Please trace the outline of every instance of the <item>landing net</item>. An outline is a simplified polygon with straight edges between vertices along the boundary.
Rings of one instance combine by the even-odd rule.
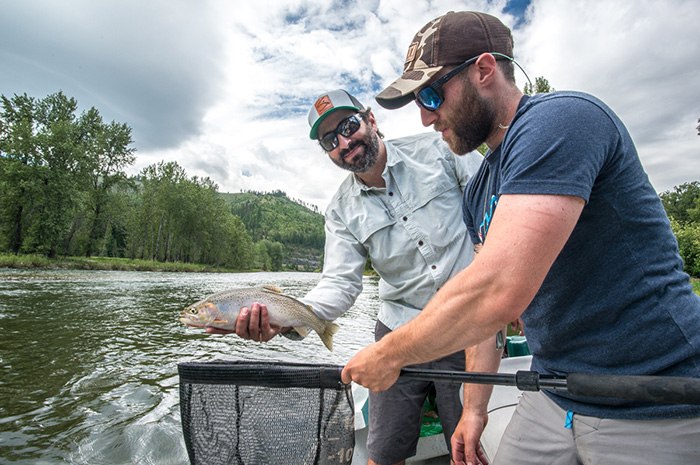
[[[354,446],[354,408],[350,385],[342,384],[338,366],[270,362],[215,361],[179,363],[181,419],[186,448],[192,465],[319,464],[351,464]]]

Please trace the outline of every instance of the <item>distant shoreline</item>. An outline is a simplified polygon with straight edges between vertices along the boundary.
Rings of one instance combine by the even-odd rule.
[[[208,265],[193,264],[176,262],[162,262],[134,259],[103,257],[75,257],[49,258],[39,255],[28,255],[0,254],[0,268],[29,269],[74,270],[128,271],[186,272],[240,273],[245,272],[256,272],[263,271],[258,269],[244,270],[236,270]]]
[[[0,253],[0,268],[29,269],[78,270],[127,271],[178,272],[240,273],[259,272],[265,271],[260,269],[242,270],[235,270],[207,265],[202,265],[173,262],[160,262],[144,260],[120,258],[80,257],[70,257],[51,259],[38,255],[24,255],[4,254]],[[691,277],[690,281],[696,294],[700,295],[700,279]],[[378,276],[373,270],[366,270],[364,276]],[[293,270],[279,270],[283,271],[295,271]]]

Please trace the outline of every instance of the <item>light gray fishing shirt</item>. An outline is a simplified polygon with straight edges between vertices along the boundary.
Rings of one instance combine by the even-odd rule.
[[[368,254],[379,277],[379,296],[382,302],[377,319],[393,330],[415,317],[447,280],[469,264],[473,257],[472,244],[461,216],[462,191],[467,182],[480,166],[483,157],[476,151],[460,157],[451,152],[439,133],[425,133],[384,142],[387,150],[387,164],[383,174],[386,188],[368,187],[352,173],[346,178],[332,199],[325,213],[325,253],[322,279],[303,299],[322,319],[333,320],[349,310],[362,290],[363,272]]]

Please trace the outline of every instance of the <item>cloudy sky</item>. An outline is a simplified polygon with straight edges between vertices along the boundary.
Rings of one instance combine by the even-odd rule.
[[[128,124],[133,130],[137,159],[129,175],[161,160],[178,162],[190,176],[210,177],[222,192],[283,190],[291,197],[324,208],[345,173],[330,162],[316,143],[308,138],[307,111],[320,92],[344,87],[373,109],[381,130],[390,138],[432,130],[422,127],[415,104],[393,111],[381,109],[373,97],[400,74],[408,45],[416,32],[426,23],[448,11],[477,10],[497,15],[513,30],[516,59],[532,79],[543,75],[556,90],[582,90],[600,97],[618,113],[629,128],[654,187],[661,193],[685,182],[700,180],[700,137],[696,128],[700,114],[700,11],[695,0],[510,0],[428,1],[382,0],[337,1],[323,0],[21,0],[0,0],[0,93],[8,97],[24,93],[39,99],[60,90],[77,100],[81,111],[95,106],[106,120]],[[526,81],[522,72],[515,73],[520,88]]]

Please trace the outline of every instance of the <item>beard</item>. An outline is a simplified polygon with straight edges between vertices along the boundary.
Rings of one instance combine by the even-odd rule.
[[[332,158],[332,161],[339,167],[354,173],[364,173],[374,166],[378,158],[380,145],[378,136],[374,131],[369,131],[362,139],[356,140],[346,149],[343,149],[339,154],[339,159]],[[357,154],[352,162],[345,162],[345,156],[359,145],[364,145],[364,152]]]
[[[481,97],[476,91],[473,85],[465,79],[461,104],[456,108],[452,119],[436,127],[437,130],[450,129],[454,137],[448,137],[444,139],[452,151],[461,156],[476,149],[487,139],[494,129],[496,124],[496,112],[492,104]]]

